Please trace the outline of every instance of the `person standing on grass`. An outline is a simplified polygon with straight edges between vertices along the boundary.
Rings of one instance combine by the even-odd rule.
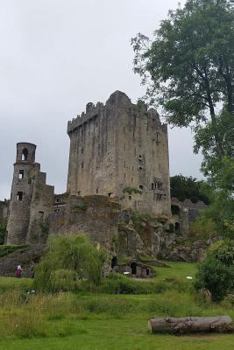
[[[21,278],[22,273],[22,269],[20,265],[18,265],[16,269],[16,276],[17,278]]]

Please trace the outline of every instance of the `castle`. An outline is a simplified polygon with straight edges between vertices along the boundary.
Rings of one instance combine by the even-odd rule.
[[[17,144],[17,153],[12,184],[7,231],[7,244],[21,244],[43,240],[48,233],[71,231],[72,224],[74,224],[74,208],[80,208],[87,204],[84,198],[92,197],[91,203],[95,202],[94,198],[102,198],[102,207],[111,202],[125,209],[130,208],[137,211],[155,216],[171,217],[171,204],[170,197],[168,144],[167,125],[161,124],[158,113],[153,109],[148,110],[144,103],[133,104],[124,93],[117,91],[110,96],[105,105],[101,103],[94,104],[88,103],[85,112],[68,123],[67,132],[70,138],[70,146],[67,189],[66,194],[54,195],[54,187],[46,184],[46,174],[40,171],[40,165],[35,160],[36,145],[23,142]],[[84,224],[80,226],[85,231]],[[93,209],[95,204],[90,204]]]
[[[120,199],[125,207],[129,207],[155,215],[170,215],[169,163],[168,154],[168,145],[167,126],[160,123],[159,115],[154,109],[147,110],[145,104],[134,105],[125,94],[118,91],[110,96],[105,105],[99,102],[96,106],[89,102],[85,113],[68,123],[68,134],[70,138],[70,150],[67,192],[73,195],[85,195],[98,194]],[[133,200],[132,193],[138,194]],[[129,196],[122,196],[127,192]]]

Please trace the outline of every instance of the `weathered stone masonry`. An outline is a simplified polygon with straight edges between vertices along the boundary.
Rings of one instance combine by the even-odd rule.
[[[68,134],[70,138],[70,149],[67,191],[72,195],[87,195],[98,194],[118,198],[124,207],[128,207],[155,215],[165,215],[170,216],[169,163],[168,158],[168,145],[167,126],[160,123],[159,115],[154,109],[147,110],[144,103],[132,104],[130,100],[124,93],[117,91],[110,96],[105,105],[98,102],[96,106],[91,103],[88,104],[85,113],[68,123]]]
[[[108,205],[101,199],[104,195],[124,209],[131,208],[140,212],[151,214],[155,216],[165,216],[169,218],[171,214],[169,183],[168,145],[167,126],[162,124],[156,111],[152,109],[148,110],[144,103],[132,104],[130,100],[124,93],[117,91],[110,96],[105,105],[101,103],[87,105],[85,113],[68,123],[68,134],[70,138],[70,148],[67,193],[59,195],[54,195],[54,187],[46,185],[46,174],[40,171],[40,164],[35,162],[36,145],[29,143],[17,143],[17,154],[13,177],[7,231],[7,244],[18,244],[44,242],[50,233],[63,233],[81,230],[92,236],[92,225],[93,225],[96,239],[102,243],[107,240],[110,244],[113,235],[112,224],[105,226],[105,211],[108,212]],[[96,200],[97,208],[93,204],[86,210],[92,214],[89,221],[79,208],[81,197],[94,196],[101,200]],[[89,222],[93,216],[93,224]],[[102,214],[104,222],[100,221]]]
[[[25,244],[25,242],[32,242],[35,238],[40,240],[40,235],[43,231],[42,227],[45,227],[47,218],[53,209],[54,193],[54,187],[46,185],[46,174],[40,171],[40,164],[35,162],[35,157],[36,145],[29,143],[17,143],[17,154],[16,161],[14,165],[14,170],[11,193],[8,223],[7,226],[7,243],[12,244]]]

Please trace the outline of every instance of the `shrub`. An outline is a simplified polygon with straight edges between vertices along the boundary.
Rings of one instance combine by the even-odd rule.
[[[0,224],[0,245],[4,244],[6,233],[6,225],[4,224]]]
[[[77,289],[78,285],[78,276],[76,272],[72,270],[60,269],[52,272],[50,277],[52,289],[54,291],[71,291]]]
[[[55,236],[50,238],[47,252],[37,267],[35,273],[35,278],[34,285],[36,289],[47,291],[55,292],[59,290],[74,290],[77,286],[78,279],[86,279],[90,282],[96,285],[100,284],[102,275],[102,271],[105,259],[105,255],[103,251],[99,249],[99,250],[91,244],[87,237],[82,235],[69,235],[67,236]]]
[[[234,240],[229,240],[225,241],[220,241],[214,244],[210,249],[206,258],[200,266],[198,273],[196,277],[195,288],[198,289],[204,288],[209,290],[212,295],[212,299],[215,301],[219,301],[223,299],[226,295],[234,290]]]
[[[193,222],[190,229],[189,236],[192,240],[196,240],[203,239],[201,240],[207,239],[216,234],[217,234],[217,226],[213,220],[211,219],[213,218],[208,218],[204,215],[201,215]]]
[[[130,187],[126,187],[123,189],[123,193],[126,193],[130,195],[133,194],[142,194],[142,190],[136,189],[138,188]]]
[[[3,257],[7,255],[12,253],[17,250],[23,250],[27,249],[28,246],[26,245],[0,245],[0,257]]]

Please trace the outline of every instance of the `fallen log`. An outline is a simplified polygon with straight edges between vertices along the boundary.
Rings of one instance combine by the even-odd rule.
[[[219,333],[225,333],[234,331],[232,320],[229,316],[218,316],[216,317],[193,317],[175,318],[171,317],[163,318],[159,318],[149,319],[148,324],[149,330],[153,333],[164,333],[177,334],[202,333],[216,332]]]

